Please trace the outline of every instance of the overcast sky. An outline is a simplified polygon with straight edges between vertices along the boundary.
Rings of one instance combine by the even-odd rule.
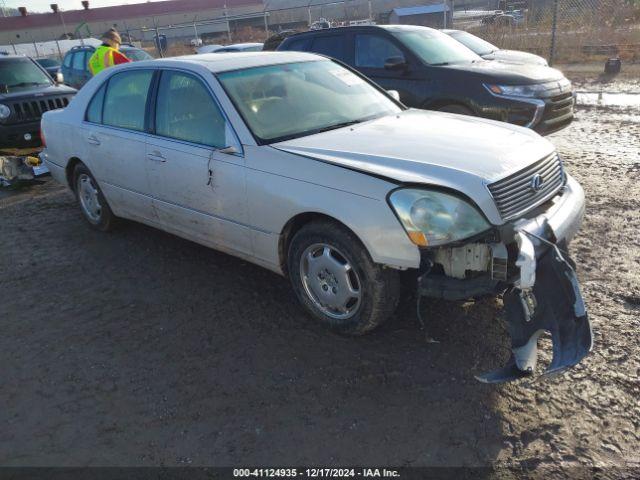
[[[50,4],[57,3],[62,10],[69,10],[82,9],[81,0],[6,0],[6,6],[16,8],[22,6],[26,6],[29,11],[40,12],[50,11]],[[144,3],[140,0],[90,0],[90,6],[98,7],[103,6],[110,6],[123,4]]]

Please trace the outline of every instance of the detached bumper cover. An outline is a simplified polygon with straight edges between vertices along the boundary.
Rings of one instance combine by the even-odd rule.
[[[505,293],[504,298],[508,327],[512,340],[512,356],[507,364],[503,368],[475,377],[485,383],[498,383],[515,380],[532,375],[537,362],[537,340],[545,330],[551,333],[553,345],[553,361],[543,375],[558,374],[576,365],[591,351],[593,344],[592,331],[572,261],[554,245],[537,261],[536,282],[530,292],[513,287]]]
[[[567,246],[580,228],[584,216],[585,199],[583,190],[575,180],[568,175],[564,192],[556,197],[545,211],[533,218],[520,220],[501,228],[500,236],[505,244],[517,243],[518,258],[515,262],[517,276],[510,275],[507,281],[497,281],[492,276],[495,272],[495,265],[499,259],[494,254],[492,271],[478,278],[457,279],[426,273],[418,279],[419,293],[424,296],[455,300],[503,292],[508,327],[512,340],[512,357],[505,367],[476,377],[480,382],[497,383],[514,380],[531,375],[535,369],[537,356],[537,340],[545,330],[551,333],[553,344],[553,360],[545,375],[561,372],[579,363],[592,349],[592,331],[575,271],[575,265],[568,255],[557,246]]]

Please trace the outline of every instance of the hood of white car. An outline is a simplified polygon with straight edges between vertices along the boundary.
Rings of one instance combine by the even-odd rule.
[[[522,51],[508,50],[498,50],[489,54],[483,56],[484,59],[497,60],[502,62],[520,64],[532,64],[542,66],[547,66],[548,64],[545,59],[537,55]]]
[[[466,177],[473,176],[485,183],[491,183],[518,171],[550,154],[554,151],[553,145],[533,131],[504,123],[453,114],[410,109],[400,114],[384,117],[352,126],[278,143],[271,146],[281,150],[407,183],[434,183],[449,185],[456,183],[456,175]]]

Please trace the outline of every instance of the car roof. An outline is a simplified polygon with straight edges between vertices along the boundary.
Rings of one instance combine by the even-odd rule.
[[[82,51],[95,51],[98,47],[91,45],[82,45],[78,46],[75,46],[66,52],[67,54]],[[139,50],[141,49],[133,45],[128,43],[120,44],[120,50],[130,50],[134,49]]]
[[[261,43],[253,42],[255,43],[239,43],[227,45],[226,45],[221,48],[228,48],[247,47],[251,47],[264,45]]]
[[[293,52],[230,52],[224,55],[220,55],[215,53],[210,53],[144,61],[134,63],[139,67],[148,64],[155,67],[162,66],[170,67],[187,66],[195,64],[202,66],[215,73],[234,70],[273,65],[300,62],[326,60],[326,58],[318,55],[308,53],[291,51]]]
[[[17,59],[32,58],[25,55],[19,55],[3,53],[3,54],[0,55],[0,61],[6,59]]]
[[[309,36],[320,35],[326,32],[328,33],[352,31],[375,30],[386,30],[392,32],[423,30],[425,29],[430,30],[437,31],[437,30],[429,27],[413,25],[401,25],[394,24],[390,25],[363,25],[343,26],[333,27],[315,30],[310,30],[294,34],[286,37],[283,42],[292,40],[298,37],[309,35]]]
[[[72,53],[77,51],[94,50],[97,48],[91,45],[82,45],[80,46],[74,46],[66,52],[68,53]]]
[[[373,30],[382,28],[382,26],[374,25],[360,25],[358,26],[339,26],[335,27],[325,28],[314,30],[309,30],[301,32],[296,33],[287,37],[286,36],[286,40],[292,39],[299,36],[312,35],[316,35],[324,33],[330,33],[348,31],[354,30],[371,29]]]

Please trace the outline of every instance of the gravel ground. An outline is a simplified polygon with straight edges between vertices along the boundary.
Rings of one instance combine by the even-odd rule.
[[[499,298],[466,303],[430,302],[425,309],[430,331],[441,343],[427,343],[415,317],[414,305],[408,298],[393,322],[365,338],[343,338],[324,331],[302,314],[285,280],[265,270],[145,226],[129,223],[113,234],[94,233],[82,220],[71,194],[50,181],[16,193],[0,192],[0,406],[0,466],[306,465],[507,466],[522,475],[553,477],[590,476],[594,467],[603,467],[603,477],[619,478],[623,473],[610,467],[640,467],[639,441],[640,407],[639,271],[640,265],[640,111],[624,107],[580,108],[575,124],[553,137],[570,171],[584,186],[588,199],[586,222],[572,248],[595,330],[595,351],[573,371],[546,381],[528,380],[497,387],[477,383],[472,375],[500,365],[510,355]],[[633,82],[604,83],[579,79],[580,88],[632,91],[640,86]]]

